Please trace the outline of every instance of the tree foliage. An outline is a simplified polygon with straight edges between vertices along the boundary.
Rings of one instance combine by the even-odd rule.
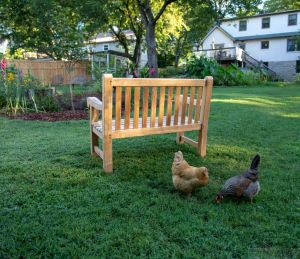
[[[139,63],[142,47],[142,42],[144,30],[137,8],[136,0],[116,0],[112,1],[98,0],[89,0],[87,1],[76,1],[76,8],[81,17],[83,23],[88,34],[92,37],[96,36],[100,31],[105,32],[110,31],[119,42],[124,50],[123,52],[114,50],[109,51],[110,53],[125,57],[132,61],[135,65]],[[134,33],[134,39],[127,37],[125,32],[129,29]]]
[[[25,1],[3,0],[0,8],[1,38],[10,39],[12,51],[21,48],[44,53],[56,60],[64,59],[73,60],[81,58],[84,54],[84,33],[81,26],[80,16],[75,12],[70,4],[63,1],[50,0],[48,1],[39,0]]]
[[[268,12],[272,12],[286,10],[300,9],[300,1],[294,0],[266,0],[264,3],[264,10],[266,10]]]

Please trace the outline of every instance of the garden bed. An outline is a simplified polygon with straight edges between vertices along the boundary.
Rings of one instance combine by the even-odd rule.
[[[58,112],[47,112],[31,113],[19,114],[15,116],[12,115],[8,117],[11,119],[17,119],[30,120],[47,121],[52,122],[59,121],[76,120],[87,119],[88,117],[87,112],[85,111],[74,111],[76,112],[70,111],[62,111]]]
[[[93,96],[101,98],[98,88],[95,88],[95,85],[88,85],[84,86],[72,86],[73,96],[71,96],[69,86],[65,86],[52,88],[29,90],[24,91],[23,99],[26,99],[26,107],[20,104],[18,110],[14,111],[13,109],[7,110],[2,107],[1,113],[5,116],[6,115],[11,119],[35,120],[42,121],[48,121],[52,122],[56,121],[75,120],[88,119],[87,106],[86,101],[88,96]],[[34,95],[34,99],[30,97]]]

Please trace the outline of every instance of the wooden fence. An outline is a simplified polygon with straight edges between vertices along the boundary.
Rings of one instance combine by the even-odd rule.
[[[44,84],[59,85],[70,84],[83,84],[91,80],[91,76],[89,72],[89,61],[84,61],[76,62],[70,73],[68,71],[71,69],[67,69],[70,67],[68,62],[64,61],[50,61],[28,60],[8,60],[8,66],[12,65],[19,70],[22,71],[23,75],[27,75],[29,73],[33,76],[37,78]]]

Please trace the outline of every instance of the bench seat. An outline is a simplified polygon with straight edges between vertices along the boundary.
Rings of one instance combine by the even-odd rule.
[[[161,131],[161,133],[168,133],[166,130],[169,129],[169,133],[176,132],[182,131],[182,130],[186,131],[193,130],[201,130],[201,124],[199,123],[194,124],[194,120],[192,120],[191,124],[181,123],[181,120],[178,121],[177,125],[174,125],[174,116],[171,116],[170,121],[170,125],[167,125],[167,116],[163,116],[162,126],[158,126],[158,117],[155,118],[155,125],[151,127],[150,126],[151,117],[147,117],[147,122],[146,127],[142,128],[142,118],[139,118],[137,129],[133,127],[133,118],[130,119],[129,129],[125,129],[125,119],[121,119],[120,128],[119,130],[116,130],[116,121],[112,119],[112,138],[116,138],[133,137],[137,134],[132,135],[129,131],[134,131],[136,134],[140,129],[140,136],[146,135],[157,134]],[[101,138],[103,137],[103,128],[102,121],[98,121],[93,124],[93,132]],[[186,123],[188,121],[188,117],[186,115],[185,119]]]

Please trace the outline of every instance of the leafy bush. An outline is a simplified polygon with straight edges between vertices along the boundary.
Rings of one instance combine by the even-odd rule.
[[[28,72],[24,77],[22,72],[13,67],[9,67],[5,69],[5,70],[0,80],[0,108],[5,108],[6,113],[11,113],[15,114],[19,112],[42,111],[50,111],[57,110],[58,106],[55,101],[53,97],[50,93],[51,91],[43,86],[39,81]],[[37,96],[38,91],[40,93]]]
[[[124,67],[117,67],[116,70],[114,69],[107,70],[106,68],[102,67],[100,67],[98,62],[94,62],[93,64],[93,69],[92,67],[90,64],[89,69],[89,73],[91,73],[93,72],[94,80],[100,82],[102,81],[102,76],[107,73],[109,74],[113,74],[114,77],[123,77],[126,75],[126,71],[128,74],[128,68],[123,66]],[[92,72],[92,68],[93,70]]]
[[[145,67],[139,70],[140,77],[143,78],[148,78],[149,76],[149,69],[146,65]]]
[[[269,79],[267,74],[263,71],[256,71],[250,70],[244,71],[240,69],[240,68],[233,64],[229,65],[228,67],[224,67],[218,64],[215,60],[202,57],[198,58],[194,56],[188,61],[186,68],[186,72],[189,77],[203,78],[206,76],[213,76],[215,85],[225,86],[246,85],[253,85],[258,84]]]
[[[159,76],[164,78],[175,77],[179,77],[184,75],[185,73],[185,67],[181,66],[179,67],[171,66],[167,66],[167,67],[159,69]]]
[[[300,73],[296,73],[296,74],[293,79],[294,82],[299,83],[300,81]]]
[[[5,107],[7,103],[6,102],[4,87],[1,87],[0,85],[0,110]]]

